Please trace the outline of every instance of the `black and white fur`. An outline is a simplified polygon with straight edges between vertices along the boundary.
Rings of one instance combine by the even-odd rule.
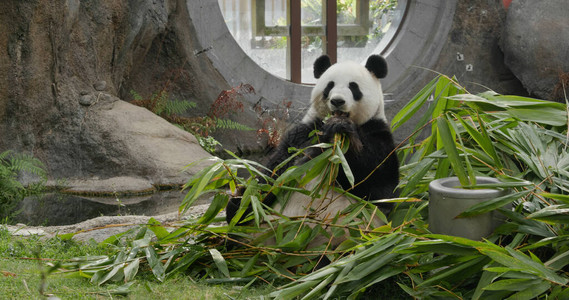
[[[379,80],[387,75],[387,64],[384,58],[378,55],[371,55],[364,66],[351,62],[343,62],[332,65],[328,56],[322,56],[314,62],[314,76],[318,79],[311,93],[311,105],[301,123],[289,130],[269,160],[267,167],[272,170],[291,155],[288,150],[291,146],[300,149],[311,145],[313,139],[310,135],[315,129],[320,131],[319,142],[332,142],[336,133],[346,134],[350,140],[350,147],[345,156],[352,172],[356,183],[361,183],[349,192],[366,200],[375,200],[396,197],[395,190],[399,179],[398,161],[394,151],[394,141],[385,116],[382,87]],[[352,203],[351,199],[333,192],[326,195],[326,199],[313,199],[303,194],[297,193],[292,196],[284,209],[277,205],[284,215],[291,217],[306,216],[309,208],[313,217],[323,220],[330,220]],[[351,187],[342,169],[341,169],[336,181],[345,190]],[[238,202],[229,202],[226,219],[231,220],[239,206]],[[316,149],[308,152],[311,157],[318,155],[322,150]],[[290,164],[299,164],[312,157],[294,160]],[[386,212],[391,208],[388,204],[382,204],[379,208]],[[274,197],[268,197],[268,201],[274,201]]]

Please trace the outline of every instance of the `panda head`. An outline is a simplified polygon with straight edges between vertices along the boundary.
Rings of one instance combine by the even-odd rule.
[[[329,115],[348,116],[356,125],[361,125],[374,118],[386,120],[384,111],[383,94],[379,79],[385,77],[387,73],[387,64],[384,58],[378,55],[371,55],[364,66],[354,62],[343,62],[332,65],[328,56],[323,55],[314,62],[314,75],[317,81],[312,91],[310,108],[303,120],[304,123],[310,123],[318,119],[323,119]]]

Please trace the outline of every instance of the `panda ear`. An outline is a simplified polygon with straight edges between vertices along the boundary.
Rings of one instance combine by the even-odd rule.
[[[371,73],[375,75],[375,77],[379,79],[384,78],[386,77],[387,73],[387,63],[385,59],[381,56],[379,55],[371,55],[368,59],[365,66]]]
[[[316,59],[313,68],[314,77],[317,79],[320,78],[323,73],[331,66],[331,62],[329,57],[327,55],[323,55]]]

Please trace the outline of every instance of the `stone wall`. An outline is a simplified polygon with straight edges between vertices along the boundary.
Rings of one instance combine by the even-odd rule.
[[[566,0],[535,1],[527,0],[513,1],[509,8],[504,28],[504,33],[501,40],[501,46],[504,51],[506,64],[521,81],[528,92],[539,98],[559,101],[564,103],[567,99],[566,90],[569,86],[569,6]]]

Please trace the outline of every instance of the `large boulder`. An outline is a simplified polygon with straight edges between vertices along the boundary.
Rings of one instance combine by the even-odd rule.
[[[566,0],[550,0],[546,1],[524,0],[512,1],[509,7],[501,41],[506,63],[513,73],[518,77],[530,94],[545,99],[564,101],[563,90],[563,83],[569,89],[569,7]]]
[[[209,62],[194,53],[194,35],[185,0],[139,1],[96,0],[90,1],[70,0],[36,1],[6,0],[0,7],[0,110],[0,151],[8,149],[32,154],[44,162],[52,179],[66,178],[69,189],[82,190],[98,185],[92,180],[120,180],[125,191],[159,185],[176,185],[184,182],[203,165],[195,165],[182,174],[180,169],[209,155],[198,144],[192,135],[177,128],[145,109],[129,104],[131,90],[148,95],[167,85],[173,98],[181,98],[197,102],[199,107],[207,110],[220,91],[230,88]],[[130,183],[123,178],[133,178]]]

